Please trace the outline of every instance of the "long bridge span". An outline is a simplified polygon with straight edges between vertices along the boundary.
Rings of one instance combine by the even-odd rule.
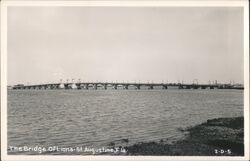
[[[53,90],[66,89],[79,89],[77,90],[86,89],[84,90],[93,89],[95,90],[100,89],[105,89],[103,90],[112,89],[116,90],[119,89],[123,89],[127,90],[132,88],[133,89],[138,89],[136,90],[145,89],[150,89],[148,90],[157,89],[167,89],[171,88],[180,89],[244,89],[244,87],[242,86],[237,86],[229,84],[197,84],[171,83],[132,83],[102,82],[86,82],[82,83],[51,83],[45,84],[27,85],[19,84],[12,87],[12,89],[16,90],[31,89],[42,89],[46,90],[49,89]]]

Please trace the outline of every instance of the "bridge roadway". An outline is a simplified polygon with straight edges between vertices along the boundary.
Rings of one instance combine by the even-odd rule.
[[[243,89],[243,87],[234,87],[233,85],[227,84],[191,84],[171,83],[120,83],[100,82],[86,82],[82,83],[54,83],[48,84],[28,85],[16,85],[11,88],[14,89],[85,89],[87,90],[91,88],[96,90],[99,89],[105,89],[105,90],[109,88],[116,89],[129,89],[129,87],[133,87],[133,89],[153,89],[157,87],[158,90],[160,86],[160,88],[163,89],[173,88],[182,89]]]

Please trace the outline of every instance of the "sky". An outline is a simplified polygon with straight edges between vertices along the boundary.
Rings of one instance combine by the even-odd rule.
[[[235,82],[243,83],[243,62],[244,58],[243,47],[243,8],[236,7],[144,7],[8,7],[8,49],[7,53],[8,61],[8,85],[23,84],[30,84],[47,83],[52,82],[56,83],[63,79],[87,81],[148,82],[177,82],[192,83],[196,78],[200,84],[216,80],[223,83]]]

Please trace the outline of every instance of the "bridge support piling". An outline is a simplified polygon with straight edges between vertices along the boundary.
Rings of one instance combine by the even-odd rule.
[[[97,85],[99,84],[94,84],[94,88],[96,91],[98,86]]]
[[[70,89],[69,86],[69,84],[66,84],[64,85],[65,89]]]
[[[198,89],[198,86],[194,85],[193,88],[194,89]]]
[[[77,89],[80,90],[81,90],[81,84],[76,84]]]
[[[169,88],[165,85],[163,85],[163,89],[167,89]]]
[[[183,89],[183,86],[181,85],[179,85],[178,89]]]

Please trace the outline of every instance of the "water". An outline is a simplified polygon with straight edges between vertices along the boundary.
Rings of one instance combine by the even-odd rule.
[[[140,142],[157,141],[164,139],[168,142],[177,140],[183,137],[183,133],[177,129],[197,125],[209,119],[221,117],[230,117],[243,116],[243,90],[172,90],[167,90],[76,90],[8,90],[8,146],[34,146],[42,146],[46,147],[53,146],[70,147],[74,146],[101,147],[107,147],[112,143],[117,146],[120,145],[125,146]],[[12,152],[11,154],[38,154],[33,152]],[[64,154],[61,152],[55,152],[49,154]],[[128,142],[123,142],[122,139],[128,139]]]

